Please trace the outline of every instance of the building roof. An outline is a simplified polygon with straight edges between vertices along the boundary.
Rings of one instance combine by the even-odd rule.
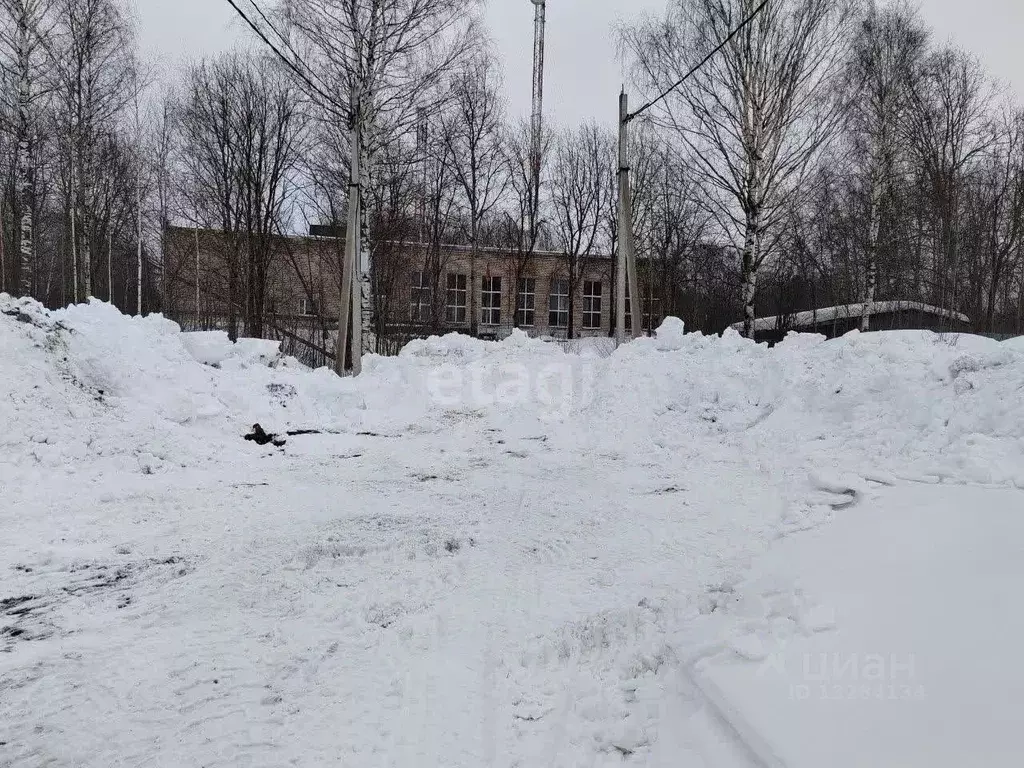
[[[297,233],[284,233],[273,236],[285,240],[310,242],[325,241],[335,241],[343,238],[347,228],[343,225],[336,226],[328,225],[310,225],[308,235]],[[474,250],[471,245],[442,242],[437,244],[411,239],[407,240],[386,240],[381,243],[392,246],[399,246],[413,250],[427,250],[434,247],[445,253],[460,253],[471,254]],[[168,232],[181,232],[191,237],[197,231],[203,235],[222,236],[224,231],[217,229],[189,227],[170,224],[166,227]],[[476,250],[480,256],[498,255],[500,256],[511,255],[515,252],[511,247],[479,245]],[[530,255],[534,258],[565,258],[565,252],[536,249]],[[612,261],[612,255],[604,252],[581,255],[580,258],[592,261]]]
[[[859,318],[863,315],[864,303],[847,304],[800,312],[780,317],[776,316],[757,318],[755,322],[755,332],[771,331],[781,328],[795,330],[825,325],[838,320]],[[880,301],[873,304],[873,315],[901,312],[916,312],[956,320],[963,323],[970,323],[970,318],[965,314],[914,301]],[[743,321],[730,326],[736,330],[743,330]]]

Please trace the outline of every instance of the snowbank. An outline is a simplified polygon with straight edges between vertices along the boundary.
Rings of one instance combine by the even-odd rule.
[[[0,353],[4,362],[2,403],[8,463],[43,453],[81,457],[84,453],[138,451],[160,433],[193,442],[199,429],[211,450],[217,451],[256,421],[277,432],[292,428],[388,432],[443,430],[454,416],[469,414],[498,421],[561,422],[570,436],[585,430],[587,443],[611,451],[642,449],[684,450],[694,435],[708,436],[780,473],[842,468],[934,479],[957,477],[977,482],[1024,485],[1024,347],[971,336],[942,337],[929,332],[904,331],[858,334],[827,342],[817,335],[792,334],[775,348],[755,344],[728,330],[722,338],[685,333],[681,320],[668,318],[655,337],[637,340],[604,359],[589,350],[578,356],[518,332],[501,342],[486,342],[455,334],[412,342],[395,358],[369,357],[359,380],[340,380],[327,371],[309,371],[280,355],[275,343],[248,339],[232,345],[222,333],[184,333],[163,317],[129,318],[99,301],[54,312],[4,296],[0,301]],[[104,421],[111,437],[91,436],[85,446],[76,423],[86,416]],[[203,449],[192,444],[161,458],[175,462],[202,461]]]
[[[757,461],[780,472],[814,466],[937,479],[947,478],[1024,486],[1024,358],[1019,347],[965,334],[947,338],[926,331],[854,332],[831,342],[818,335],[790,334],[783,343],[771,348],[751,342],[728,330],[722,338],[682,333],[681,322],[670,319],[654,339],[641,339],[619,350],[599,379],[587,416],[592,422],[605,421],[605,445],[642,436],[666,447],[683,447],[694,434],[716,435]]]
[[[1010,600],[1019,577],[1019,489],[1024,486],[1024,346],[915,332],[790,337],[771,350],[728,332],[722,338],[688,334],[678,319],[605,357],[586,344],[579,355],[517,333],[497,344],[453,335],[413,342],[397,358],[370,357],[354,381],[305,369],[263,341],[231,344],[220,334],[185,334],[162,317],[128,318],[100,301],[55,312],[4,296],[0,300],[0,528],[6,533],[0,557],[0,716],[4,764],[149,765],[443,766],[645,766],[778,764],[819,765],[838,749],[849,765],[935,765],[939,753],[913,750],[939,727],[990,740],[987,756],[995,766],[1015,748],[1008,718],[1022,677],[1011,646],[1022,624]],[[799,673],[802,655],[838,652],[844,671],[882,654],[916,653],[928,700],[916,710],[778,701],[793,680],[758,676],[764,660]],[[240,439],[255,421],[271,431],[322,429],[276,450]],[[961,701],[979,702],[969,723],[957,721]],[[1004,707],[1000,718],[985,718],[989,700]],[[948,749],[953,765],[971,754]],[[963,662],[964,645],[982,652]]]
[[[362,402],[351,383],[324,371],[312,372],[282,356],[274,343],[246,339],[235,345],[216,334],[184,334],[176,324],[156,314],[143,318],[126,317],[110,305],[96,300],[51,313],[32,301],[16,301],[3,294],[0,298],[0,423],[4,424],[0,462],[17,466],[82,467],[88,459],[103,459],[113,468],[139,467],[149,473],[163,465],[200,466],[212,459],[239,455],[240,437],[257,421],[271,429],[351,427]]]

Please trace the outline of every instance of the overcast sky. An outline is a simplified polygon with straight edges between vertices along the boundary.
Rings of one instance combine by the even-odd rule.
[[[617,109],[617,95],[622,76],[611,34],[612,25],[646,10],[664,10],[666,0],[548,0],[548,19],[545,111],[551,120],[568,124],[591,118],[612,122]],[[982,58],[991,73],[1008,84],[1020,103],[1024,103],[1024,0],[919,0],[924,17],[934,28],[938,39],[950,39]],[[187,58],[211,53],[229,47],[245,33],[226,0],[133,0],[139,18],[144,49],[158,53],[169,68]],[[529,0],[488,0],[487,21],[505,64],[506,86],[512,112],[525,115],[529,110],[532,45],[533,7]],[[257,0],[266,9],[272,0]]]

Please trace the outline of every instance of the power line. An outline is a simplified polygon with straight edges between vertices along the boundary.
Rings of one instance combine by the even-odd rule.
[[[255,33],[292,72],[297,76],[316,94],[327,103],[323,105],[338,116],[343,117],[345,108],[328,95],[321,89],[300,69],[298,65],[282,53],[278,48],[266,35],[247,15],[237,4],[234,0],[227,0],[228,3]],[[296,58],[301,64],[301,59]]]
[[[764,0],[761,4],[714,49],[701,60],[698,64],[693,67],[679,80],[655,98],[627,116],[626,120],[631,121],[662,100],[678,87],[684,83],[714,57],[720,51],[727,45],[746,27],[753,22],[765,7],[769,4],[770,0]]]
[[[249,0],[249,3],[259,15],[263,21],[284,43],[287,48],[291,51],[293,55],[297,56],[297,53],[292,48],[288,39],[276,27],[270,20],[265,13],[260,7],[255,0]]]
[[[309,75],[315,78],[320,84],[326,88],[330,87],[322,77],[318,75],[310,66],[302,61],[302,58],[292,45],[289,37],[282,33],[270,19],[255,0],[249,0],[249,4],[252,6],[269,29],[283,42],[285,47],[292,55],[295,61],[303,64]]]

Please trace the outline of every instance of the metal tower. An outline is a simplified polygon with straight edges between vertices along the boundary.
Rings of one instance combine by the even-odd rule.
[[[531,232],[535,234],[536,222],[539,211],[543,119],[544,53],[545,44],[546,0],[531,0],[535,7],[535,29],[533,75],[533,102],[531,120],[531,169],[532,179]]]
[[[531,0],[535,7],[535,30],[533,72],[533,101],[531,123],[535,151],[539,154],[539,150],[543,125],[543,102],[546,4],[546,0]]]

